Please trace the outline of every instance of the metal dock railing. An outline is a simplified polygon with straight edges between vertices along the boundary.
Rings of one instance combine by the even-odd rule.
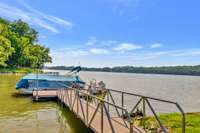
[[[145,133],[149,131],[146,128],[145,123],[147,115],[146,110],[147,105],[158,123],[160,128],[160,132],[168,133],[169,131],[162,123],[153,106],[152,105],[150,100],[167,103],[170,104],[175,105],[180,112],[182,117],[182,133],[185,133],[185,114],[179,104],[175,102],[156,98],[149,97],[132,93],[110,89],[106,89],[106,94],[102,97],[89,94],[86,90],[82,90],[75,88],[66,88],[68,89],[52,90],[51,91],[45,90],[35,90],[33,93],[33,97],[41,98],[57,96],[61,104],[66,106],[85,123],[85,125],[91,128],[94,132],[99,133]],[[142,104],[142,123],[143,127],[135,126],[133,123],[135,118],[131,116],[135,111],[138,108],[139,104]],[[129,112],[125,105],[125,99],[127,96],[132,97],[138,97],[139,99]],[[117,101],[112,97],[118,93]]]

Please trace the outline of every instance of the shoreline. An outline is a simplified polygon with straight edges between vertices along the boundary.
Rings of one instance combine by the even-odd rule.
[[[167,75],[171,76],[169,75],[174,76],[190,76],[199,77],[200,75],[196,74],[176,74],[174,73],[175,74],[170,73],[172,74],[168,73],[155,73],[151,72],[153,73],[137,72],[126,72],[120,71],[122,72],[112,71],[97,71],[93,70],[95,71],[91,70],[82,70],[82,72],[100,72],[113,73],[132,74],[138,74],[153,75]],[[10,75],[13,74],[18,74],[18,75],[22,74],[35,73],[39,70],[38,69],[28,68],[24,67],[26,68],[0,68],[0,74]],[[69,71],[69,69],[53,69],[45,68],[41,70],[38,71],[41,72],[44,70],[57,71]]]
[[[24,75],[29,73],[25,73],[19,72],[20,73],[16,72],[18,73],[14,72],[0,72],[0,75]]]
[[[41,70],[31,68],[23,67],[25,68],[21,67],[23,68],[0,68],[0,74],[5,75],[22,75],[30,73],[36,73],[37,71],[41,72]]]
[[[91,72],[104,73],[105,72],[106,73],[110,73],[125,74],[138,74],[153,75],[161,75],[176,76],[189,76],[200,77],[200,75],[194,75],[190,74],[192,75],[188,74],[172,74],[158,73],[142,73],[128,72],[123,72],[109,71],[91,71],[87,70],[89,71],[85,70],[81,70],[81,72]],[[44,68],[43,70],[58,71],[71,71],[69,70],[65,69],[67,70],[61,69],[50,69]]]
[[[88,71],[103,72],[108,72],[125,73],[134,73],[151,74],[161,74],[166,75],[164,74],[171,75],[185,75],[196,76],[200,76],[200,65],[195,65],[191,66],[152,66],[148,67],[142,66],[123,66],[105,67],[81,67],[82,69],[80,70],[84,71]],[[45,69],[49,69],[62,70],[70,70],[76,67],[74,66],[47,66],[43,68]]]

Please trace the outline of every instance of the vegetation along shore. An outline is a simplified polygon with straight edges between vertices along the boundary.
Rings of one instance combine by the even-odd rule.
[[[41,72],[41,70],[37,69],[30,68],[24,67],[20,67],[22,68],[0,68],[0,73],[3,74],[21,74],[34,73]]]
[[[170,114],[161,114],[159,117],[162,123],[168,128],[170,132],[175,133],[181,133],[181,118],[181,114],[177,113],[172,113]],[[186,132],[191,133],[199,133],[200,131],[200,113],[196,113],[192,112],[194,113],[186,113]],[[157,129],[159,126],[155,119],[155,117],[147,117],[146,120],[146,128],[147,128],[153,132],[151,133],[154,133],[157,126]]]
[[[85,71],[89,71],[106,72],[115,72],[132,73],[140,73],[157,74],[166,74],[183,75],[191,75],[200,76],[200,65],[195,65],[197,66],[173,66],[155,67],[143,67],[125,66],[110,67],[98,68],[94,68],[82,67],[82,70]],[[74,68],[73,66],[53,66],[49,67],[44,67],[48,69],[65,70],[70,70]]]

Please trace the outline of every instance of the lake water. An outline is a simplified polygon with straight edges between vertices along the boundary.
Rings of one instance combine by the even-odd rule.
[[[200,112],[200,76],[193,76],[173,75],[169,75],[147,74],[141,74],[123,73],[119,73],[99,72],[80,72],[80,76],[84,81],[88,82],[92,80],[94,78],[98,81],[102,81],[106,83],[106,87],[109,88],[117,90],[121,90],[147,96],[169,100],[176,102],[178,102],[184,110],[186,112]],[[172,105],[152,101],[152,104],[155,108],[157,112],[165,113],[177,111],[176,107]],[[128,97],[125,100],[127,108],[131,108],[136,102],[137,99]],[[56,72],[58,72],[61,74],[65,74],[68,72],[66,71],[60,71],[60,70]],[[45,70],[48,71],[53,71],[51,70]],[[117,101],[118,97],[116,97]],[[55,71],[57,70],[52,70]]]
[[[16,83],[20,80],[21,76],[15,75],[0,75],[0,133],[80,133],[78,132],[84,133],[88,133],[89,131],[69,110],[61,108],[56,102],[33,102],[31,98],[32,97],[24,97],[17,95],[15,88]]]
[[[66,109],[63,110],[56,102],[33,102],[30,97],[21,97],[16,94],[15,85],[19,80],[22,76],[12,75],[0,75],[0,133],[80,133],[89,132],[89,130],[71,113]],[[126,91],[143,95],[170,100],[177,102],[182,106],[185,112],[200,112],[200,77],[196,76],[186,76],[164,75],[142,74],[113,73],[95,72],[80,72],[80,77],[88,83],[93,77],[99,81],[101,80],[106,83],[107,88]],[[152,102],[153,107],[159,112],[170,112],[177,111],[175,107],[167,104],[157,103]],[[127,97],[125,99],[126,105],[125,105],[128,109],[133,107],[136,102],[137,98]],[[66,74],[68,71],[58,71],[62,74]],[[116,102],[118,98],[116,95]]]

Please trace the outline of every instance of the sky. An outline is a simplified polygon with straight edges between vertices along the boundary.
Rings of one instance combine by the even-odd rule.
[[[6,18],[12,21],[14,20],[21,19],[29,24],[39,32],[39,43],[50,48],[50,53],[53,59],[52,64],[46,64],[52,66],[59,65],[69,66],[78,65],[89,67],[107,67],[131,65],[136,66],[154,66],[189,65],[200,65],[200,1],[198,0],[115,0],[0,0],[0,17]]]

